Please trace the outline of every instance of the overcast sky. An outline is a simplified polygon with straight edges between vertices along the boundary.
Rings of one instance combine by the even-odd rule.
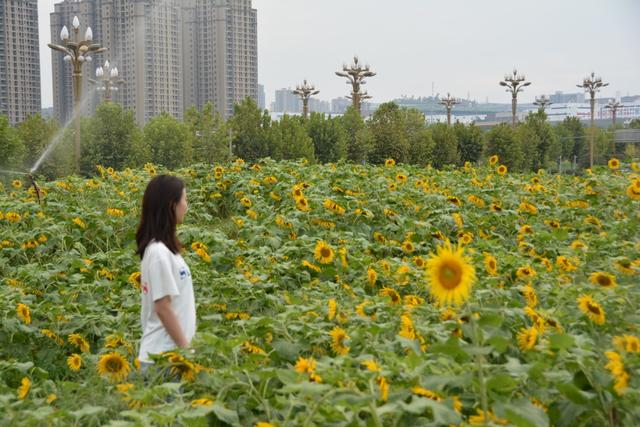
[[[333,73],[356,54],[379,74],[368,81],[367,88],[373,102],[384,102],[403,95],[426,96],[436,93],[450,92],[453,96],[470,97],[481,102],[509,102],[508,95],[497,84],[504,74],[516,67],[533,83],[520,97],[525,102],[533,101],[535,96],[556,91],[574,92],[584,76],[593,70],[611,85],[602,91],[602,96],[640,94],[640,0],[394,0],[252,0],[258,13],[259,82],[265,86],[268,103],[273,100],[275,89],[294,86],[306,78],[320,89],[319,98],[328,100],[346,94],[349,87]],[[49,16],[58,0],[39,0],[39,17],[43,106],[52,106],[51,53],[46,44],[49,40]]]

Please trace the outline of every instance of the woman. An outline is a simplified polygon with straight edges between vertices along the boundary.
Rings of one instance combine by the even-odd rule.
[[[188,347],[196,329],[195,302],[190,270],[180,254],[182,246],[176,235],[176,225],[182,223],[188,209],[186,189],[183,181],[174,176],[160,175],[150,180],[143,197],[141,219],[136,235],[137,253],[141,258],[141,315],[142,335],[138,358],[144,373],[153,362],[149,356],[176,349]]]

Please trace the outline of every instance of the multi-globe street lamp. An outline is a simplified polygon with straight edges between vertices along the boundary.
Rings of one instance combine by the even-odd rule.
[[[124,79],[119,78],[119,74],[117,66],[112,68],[108,60],[104,64],[104,65],[97,68],[95,72],[96,76],[96,80],[92,79],[88,79],[92,84],[96,85],[96,90],[103,92],[105,101],[111,101],[112,97],[112,92],[116,92],[120,89],[117,86],[125,83]]]
[[[518,93],[523,91],[525,86],[529,86],[532,82],[525,82],[525,75],[518,75],[515,68],[512,75],[509,74],[505,75],[504,80],[499,82],[500,86],[507,87],[506,91],[511,93],[512,97],[512,125],[515,126],[516,124],[517,96]]]
[[[340,77],[344,77],[348,79],[346,83],[351,85],[352,87],[351,95],[346,97],[351,100],[356,111],[360,114],[361,110],[361,102],[366,99],[370,99],[371,97],[366,91],[362,91],[361,85],[366,84],[365,78],[374,76],[377,74],[370,70],[370,66],[368,64],[363,66],[359,61],[358,57],[354,55],[354,62],[349,66],[343,64],[342,71],[337,71],[336,75]]]
[[[611,110],[612,116],[612,125],[615,130],[617,113],[618,109],[622,106],[622,104],[614,99],[610,99],[608,103],[604,108],[610,110]]]
[[[533,104],[537,106],[540,109],[538,110],[544,112],[547,106],[551,105],[552,103],[549,98],[544,95],[543,95],[539,97],[536,97],[535,101]]]
[[[107,50],[99,44],[93,42],[93,33],[90,27],[87,27],[83,38],[80,35],[80,22],[77,16],[74,16],[72,23],[72,31],[73,35],[71,37],[68,29],[65,24],[60,33],[62,44],[49,43],[48,45],[51,49],[59,51],[65,54],[64,61],[72,64],[73,70],[72,76],[73,80],[75,126],[75,164],[76,170],[79,174],[80,168],[80,109],[82,97],[82,68],[85,63],[92,61],[91,54],[101,53]]]
[[[582,84],[577,85],[577,87],[582,88],[590,94],[590,111],[591,115],[590,126],[590,168],[593,168],[594,149],[595,129],[595,94],[603,87],[608,86],[608,83],[604,83],[600,77],[596,77],[593,71],[590,76],[584,78]]]
[[[444,106],[446,108],[447,114],[447,124],[451,126],[451,113],[452,109],[455,105],[460,103],[460,102],[457,98],[451,97],[449,93],[447,93],[447,97],[443,98],[439,101],[439,104]]]
[[[318,94],[320,91],[316,89],[314,85],[308,84],[306,78],[301,85],[297,85],[295,90],[292,91],[293,94],[298,95],[302,99],[303,105],[303,117],[306,119],[308,116],[309,111],[308,107],[308,103],[311,96]]]

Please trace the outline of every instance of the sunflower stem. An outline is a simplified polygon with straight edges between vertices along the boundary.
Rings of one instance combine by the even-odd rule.
[[[478,353],[475,357],[476,366],[478,373],[479,382],[482,408],[484,415],[484,424],[487,425],[488,417],[488,403],[486,386],[483,369],[482,362],[482,357]],[[472,337],[473,343],[476,348],[479,348],[480,344],[480,340],[478,327],[477,322],[473,314],[473,310],[469,309],[469,313],[470,319],[472,326]]]

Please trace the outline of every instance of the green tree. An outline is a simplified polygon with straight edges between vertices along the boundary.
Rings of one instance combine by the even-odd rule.
[[[404,115],[398,105],[393,102],[388,102],[380,105],[366,125],[371,131],[373,144],[369,159],[372,163],[381,164],[388,158],[392,158],[398,162],[406,163],[409,159],[409,142],[403,118]]]
[[[327,117],[323,114],[312,112],[309,119],[306,123],[307,133],[313,142],[315,155],[318,161],[323,163],[332,162],[336,162],[347,158],[347,137],[345,129],[341,125],[340,120],[336,118]]]
[[[25,148],[16,130],[10,125],[7,117],[0,114],[0,168],[21,169],[25,153]]]
[[[17,129],[18,135],[22,142],[25,148],[24,165],[27,168],[31,168],[42,154],[55,135],[58,130],[58,123],[53,119],[46,120],[39,114],[28,116],[26,120],[18,125]]]
[[[233,135],[234,155],[243,159],[249,162],[253,162],[260,158],[265,157],[269,155],[269,130],[271,123],[270,117],[266,111],[262,112],[252,98],[248,97],[243,101],[234,106],[234,115],[230,120],[230,124],[233,130]]]
[[[574,157],[582,163],[584,161],[588,162],[588,153],[586,159],[581,158],[584,154],[584,148],[588,143],[586,132],[582,122],[576,117],[567,117],[560,123],[555,126],[554,130],[559,140],[561,147],[561,151],[562,157],[570,161],[573,161]]]
[[[81,162],[81,169],[84,175],[90,175],[95,173],[95,166],[99,164],[105,167],[112,167],[118,171],[130,164],[136,150],[135,146],[141,138],[140,131],[136,123],[133,111],[124,109],[120,104],[109,102],[103,102],[98,107],[94,115],[88,123],[87,133],[83,137],[83,146]]]
[[[523,154],[521,148],[516,132],[509,124],[503,123],[494,127],[487,133],[486,137],[485,156],[489,157],[493,155],[498,155],[501,163],[506,165],[509,169],[514,171],[521,170],[522,158]]]
[[[433,149],[431,153],[431,165],[437,168],[441,168],[446,165],[453,164],[459,163],[458,144],[456,133],[454,129],[446,124],[442,123],[438,123],[429,127],[433,141]]]
[[[634,129],[640,129],[640,119],[636,118],[636,119],[631,120],[628,126],[629,128]]]
[[[559,143],[557,135],[554,133],[553,128],[547,121],[547,116],[541,109],[536,112],[530,113],[526,118],[524,123],[520,124],[517,129],[523,155],[522,160],[522,168],[535,171],[544,168],[559,158],[561,152],[561,147]]]
[[[191,161],[192,155],[191,139],[187,125],[179,121],[167,113],[163,113],[149,120],[144,129],[144,139],[145,143],[150,149],[152,162],[166,167],[172,169],[188,165]]]
[[[346,134],[347,142],[347,159],[356,163],[362,163],[367,161],[372,147],[372,135],[359,113],[351,106],[347,108],[344,115],[339,119]]]
[[[308,136],[303,121],[300,117],[294,117],[285,114],[280,120],[272,123],[269,130],[270,151],[269,156],[274,159],[279,160],[290,160],[304,158],[312,162],[314,161],[314,147],[312,139]]]
[[[474,124],[467,126],[459,122],[456,122],[453,127],[458,140],[458,150],[459,160],[461,164],[467,162],[477,163],[481,156],[484,146],[484,135],[482,130]]]
[[[193,149],[193,159],[195,162],[214,163],[229,160],[231,156],[229,152],[229,128],[219,112],[214,111],[212,102],[207,102],[200,113],[194,106],[186,111],[184,120],[188,127],[193,139],[192,145]]]
[[[422,165],[427,164],[430,160],[431,153],[434,145],[431,133],[426,126],[424,114],[415,108],[403,108],[401,111],[403,123],[403,128],[405,132],[408,143],[408,163]]]

